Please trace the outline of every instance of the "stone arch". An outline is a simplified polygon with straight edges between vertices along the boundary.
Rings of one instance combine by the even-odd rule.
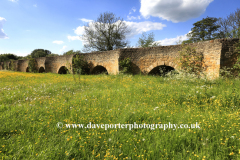
[[[164,76],[171,71],[175,70],[173,67],[165,65],[160,65],[155,67],[147,74],[150,75],[155,75]]]
[[[41,66],[39,69],[39,73],[44,73],[45,71],[44,67]]]
[[[67,67],[63,66],[61,66],[58,71],[58,74],[67,74],[68,72],[68,71]]]
[[[108,72],[106,68],[100,65],[95,66],[92,70],[91,73],[92,74],[100,74],[104,73],[108,74]]]
[[[29,67],[27,67],[26,70],[26,72],[29,72]]]
[[[178,70],[178,67],[175,63],[167,61],[158,61],[156,62],[151,65],[147,67],[146,66],[146,70],[145,68],[143,72],[146,74],[147,74],[156,67],[161,66],[167,66],[171,67],[175,70]]]

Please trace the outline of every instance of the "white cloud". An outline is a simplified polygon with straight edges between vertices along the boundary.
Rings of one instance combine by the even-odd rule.
[[[65,52],[67,47],[66,44],[65,47],[64,45],[62,49],[60,49],[60,52]]]
[[[28,56],[26,55],[31,54],[29,53],[17,51],[16,55],[21,56]]]
[[[5,34],[3,29],[1,28],[3,28],[3,24],[7,21],[5,20],[7,19],[0,17],[0,39],[8,39],[8,36]]]
[[[77,27],[74,31],[74,33],[78,35],[82,35],[84,32],[84,26],[81,26]],[[90,25],[92,24],[90,23],[89,23]]]
[[[136,22],[124,21],[131,31],[127,36],[126,39],[131,38],[136,35],[141,34],[143,32],[145,32],[153,30],[162,30],[164,26],[165,28],[166,26],[166,25],[161,23],[155,22],[146,21],[142,22]],[[67,36],[68,40],[72,41],[75,40],[81,40],[83,44],[84,44],[88,43],[84,41],[81,37],[84,33],[84,26],[78,26],[74,31],[74,33],[78,36]],[[90,22],[89,25],[91,27],[93,27],[93,22]],[[115,23],[119,23],[119,20],[118,22]]]
[[[80,36],[67,36],[68,40],[72,41],[75,40],[81,40]]]
[[[135,16],[137,17],[133,16],[129,16],[132,14],[132,10],[134,12],[136,12],[136,8],[134,6],[130,11],[128,16],[127,14],[127,20],[135,20],[139,19],[140,21],[141,17],[139,16]]]
[[[137,11],[136,10],[135,7],[132,8],[133,12]]]
[[[17,2],[19,0],[8,0],[12,2]]]
[[[177,42],[187,40],[188,38],[186,33],[185,35],[174,37],[176,38],[166,38],[162,40],[156,41],[157,42],[161,42],[159,43],[163,46],[173,45],[176,45]]]
[[[149,16],[152,16],[161,18],[175,23],[179,22],[183,22],[189,20],[189,19],[198,17],[205,12],[205,11],[207,7],[213,0],[141,0],[141,6],[140,11],[142,15],[146,18],[149,18]]]
[[[54,41],[51,43],[59,44],[63,44],[65,42],[61,41]]]
[[[141,17],[140,16],[136,17],[132,16],[127,16],[127,19],[130,20],[134,20],[139,19],[140,21]]]
[[[132,10],[134,12],[136,12],[136,8],[134,7],[130,10],[129,15],[132,14]]]
[[[92,20],[87,19],[83,18],[79,20],[82,20],[80,21],[87,22],[88,23],[94,21]]]
[[[131,29],[131,33],[126,37],[129,38],[130,38],[138,34],[142,34],[140,33],[145,32],[153,30],[160,30],[164,29],[162,28],[167,26],[166,25],[161,23],[148,21],[140,22],[131,22],[125,21],[125,22],[129,27]]]
[[[35,5],[32,6],[37,7],[36,3]]]

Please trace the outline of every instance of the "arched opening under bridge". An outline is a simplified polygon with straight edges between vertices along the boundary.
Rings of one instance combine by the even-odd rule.
[[[42,67],[39,68],[39,73],[44,73],[45,71],[46,70]]]
[[[161,66],[158,66],[152,69],[148,74],[149,75],[166,76],[165,75],[170,72],[176,70],[172,67],[164,65],[159,65]]]
[[[95,67],[94,67],[91,73],[92,74],[96,74],[94,75],[99,74],[105,74],[103,73],[108,74],[107,69],[104,67],[100,65],[99,65]]]
[[[58,74],[67,74],[68,73],[68,69],[64,66],[60,67],[60,68],[58,72]]]

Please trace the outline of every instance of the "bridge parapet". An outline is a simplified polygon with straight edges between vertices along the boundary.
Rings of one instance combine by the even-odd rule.
[[[142,48],[129,48],[113,50],[111,51],[97,52],[82,54],[87,62],[91,64],[90,72],[94,71],[97,68],[105,68],[109,74],[117,74],[119,71],[119,62],[125,58],[130,58],[133,63],[133,71],[135,74],[142,73],[146,74],[150,73],[153,69],[159,66],[167,66],[173,68],[177,70],[180,68],[179,63],[179,52],[183,49],[184,45],[173,45],[169,46],[165,46]],[[234,45],[240,40],[238,39],[219,39],[189,44],[185,45],[187,46],[194,47],[197,52],[203,53],[204,59],[203,58],[204,66],[204,73],[208,76],[218,77],[221,69],[225,67],[232,67],[236,63],[238,54],[234,49]],[[75,55],[64,55],[66,56],[42,57],[36,59],[38,66],[39,71],[43,71],[55,73],[59,73],[60,67],[67,67],[71,72],[72,60]],[[11,62],[9,61],[0,63],[0,69],[6,69],[13,68],[17,71],[25,72],[28,65],[28,60],[20,60]]]

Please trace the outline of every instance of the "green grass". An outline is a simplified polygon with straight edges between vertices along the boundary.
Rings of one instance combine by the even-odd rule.
[[[204,79],[173,77],[168,78],[147,76],[113,75],[97,75],[81,76],[80,84],[74,81],[72,75],[44,74],[38,74],[4,71],[0,71],[0,159],[60,159],[177,159],[217,159],[221,160],[228,159],[240,159],[240,89],[240,79],[221,79],[210,81]],[[148,128],[142,129],[110,129],[106,130],[101,128],[90,129],[84,128],[59,128],[55,125],[59,122],[66,124],[82,124],[86,125],[90,123],[101,124],[131,124],[135,123],[140,124],[181,124],[200,124],[200,129],[164,129],[159,128],[152,130]]]

